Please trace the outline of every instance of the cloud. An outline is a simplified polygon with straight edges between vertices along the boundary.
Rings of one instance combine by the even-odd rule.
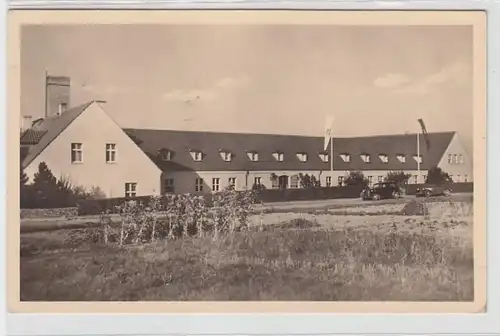
[[[392,73],[379,77],[374,81],[374,85],[379,88],[386,89],[394,89],[400,87],[405,84],[409,82],[409,78],[406,76],[402,74],[395,73]]]
[[[397,86],[396,83],[398,78],[394,76],[390,77],[386,76],[386,82],[382,81],[382,85],[378,84],[380,88],[390,89],[392,92],[399,93],[422,95],[426,95],[439,88],[446,87],[458,87],[468,83],[467,82],[471,80],[469,69],[466,64],[459,62],[454,62],[443,67],[439,70],[433,73],[431,73],[419,79],[403,81],[403,78],[408,78],[403,75],[399,76],[399,82]],[[388,78],[392,78],[392,82],[390,82]],[[385,87],[382,86],[386,83]]]
[[[250,80],[248,76],[241,76],[239,77],[226,77],[218,80],[209,87],[198,89],[179,89],[167,92],[162,95],[162,99],[169,101],[180,101],[188,103],[193,103],[199,100],[207,101],[213,100],[218,98],[229,91],[246,87]]]

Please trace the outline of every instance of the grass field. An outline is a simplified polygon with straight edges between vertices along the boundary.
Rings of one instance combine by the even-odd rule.
[[[399,216],[386,214],[393,209],[367,210],[370,214],[361,216],[359,212],[337,214],[325,212],[321,214],[295,212],[252,215],[249,231],[227,234],[216,240],[211,237],[185,238],[136,246],[116,247],[93,244],[83,239],[87,233],[82,229],[21,234],[21,300],[63,301],[232,300],[241,300],[388,301],[473,301],[473,260],[471,203],[434,203],[425,216]]]

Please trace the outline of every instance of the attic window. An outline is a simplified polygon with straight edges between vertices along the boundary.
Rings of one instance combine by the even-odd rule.
[[[344,162],[349,162],[351,161],[351,157],[350,154],[346,153],[342,153],[344,154],[340,154],[341,157]]]
[[[277,151],[273,153],[274,158],[278,161],[281,162],[283,162],[284,156],[285,155],[281,152]]]
[[[298,159],[302,162],[306,162],[307,160],[307,153],[301,152],[297,153],[297,155]]]
[[[380,160],[384,163],[388,163],[388,156],[384,154],[379,154],[379,156]]]
[[[196,162],[202,161],[203,157],[203,153],[201,151],[193,150],[191,151],[190,152],[192,157],[194,161],[198,161]]]
[[[170,150],[166,149],[163,149],[161,150],[160,151],[161,160],[163,161],[171,161],[173,157],[173,152]]]
[[[319,155],[320,159],[324,162],[328,162],[329,160],[329,155],[325,153],[320,153]]]
[[[247,153],[248,156],[251,161],[255,162],[259,160],[258,153],[253,151]]]
[[[401,163],[405,163],[406,162],[406,158],[405,155],[401,154],[400,154],[396,156],[398,157],[397,158]]]
[[[228,151],[222,150],[221,149],[220,154],[221,156],[224,161],[229,162],[232,160],[232,153]]]
[[[370,155],[368,154],[362,154],[360,155],[362,160],[366,163],[370,163],[371,162],[370,157]]]
[[[418,163],[422,163],[422,156],[414,155],[413,157],[415,161],[420,162]]]

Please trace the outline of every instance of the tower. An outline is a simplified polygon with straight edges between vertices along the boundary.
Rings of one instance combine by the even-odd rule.
[[[63,76],[50,76],[46,75],[45,86],[45,117],[49,117],[63,113],[69,108],[70,102],[70,78]]]

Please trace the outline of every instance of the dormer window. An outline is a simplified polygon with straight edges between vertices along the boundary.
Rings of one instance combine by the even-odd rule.
[[[351,157],[350,154],[346,153],[342,153],[344,154],[340,154],[340,158],[341,157],[343,161],[347,163],[351,161]]]
[[[191,150],[190,153],[193,159],[193,160],[198,162],[202,161],[203,157],[203,153],[201,151],[195,150]]]
[[[162,149],[158,152],[160,152],[161,160],[164,161],[171,161],[173,158],[173,151],[166,149]]]
[[[329,155],[326,153],[319,153],[319,155],[320,159],[324,162],[328,162],[329,160]]]
[[[384,163],[388,163],[388,156],[384,154],[379,154],[379,156],[380,160]]]
[[[401,163],[405,163],[406,161],[406,156],[402,154],[398,154],[397,157],[397,158]]]
[[[247,153],[248,156],[251,161],[255,162],[259,160],[259,158],[258,153],[254,151],[251,151]]]
[[[300,153],[297,153],[297,158],[302,162],[306,162],[307,160],[307,153],[302,152],[298,152]]]
[[[228,151],[224,150],[220,150],[220,154],[222,158],[225,162],[230,162],[232,159],[232,153]]]
[[[370,163],[371,162],[370,155],[368,154],[361,154],[360,156],[362,160],[366,163]]]
[[[413,157],[416,162],[421,163],[422,163],[422,156],[414,155]]]
[[[284,156],[283,152],[278,152],[278,151],[273,153],[273,156],[277,161],[282,162],[283,162]]]

